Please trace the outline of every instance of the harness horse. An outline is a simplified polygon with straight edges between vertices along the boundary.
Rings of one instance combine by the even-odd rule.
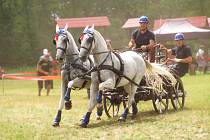
[[[79,75],[83,75],[85,73],[93,67],[93,63],[91,59],[87,59],[87,61],[83,62],[82,63],[79,59],[79,53],[78,48],[71,34],[67,30],[67,24],[64,29],[59,29],[59,27],[57,24],[56,29],[56,40],[54,40],[56,44],[56,50],[57,48],[56,55],[56,60],[63,63],[62,65],[61,72],[62,81],[61,86],[61,96],[60,98],[58,110],[53,124],[54,127],[59,126],[61,119],[62,110],[65,102],[65,106],[66,110],[70,110],[72,106],[70,94],[72,88],[77,88],[82,89],[80,88],[85,88],[89,89],[90,85],[90,76],[86,75],[82,77],[79,77]]]
[[[104,39],[100,33],[94,29],[94,26],[90,27],[92,28],[86,27],[83,32],[80,38],[81,46],[79,56],[82,61],[86,61],[87,57],[91,54],[93,55],[95,65],[93,69],[92,67],[91,74],[90,99],[87,113],[85,115],[80,125],[82,127],[87,127],[91,113],[95,106],[97,102],[97,94],[101,95],[101,94],[107,90],[114,89],[122,87],[128,95],[128,103],[118,121],[125,121],[130,107],[132,106],[132,112],[134,117],[138,111],[134,97],[141,81],[143,76],[148,73],[153,76],[146,77],[146,81],[153,89],[151,90],[157,91],[164,90],[162,87],[163,81],[159,74],[166,75],[171,81],[175,81],[174,77],[167,71],[162,70],[160,67],[152,65],[146,61],[139,55],[135,52],[131,51],[127,51],[119,54],[119,55],[108,50]]]

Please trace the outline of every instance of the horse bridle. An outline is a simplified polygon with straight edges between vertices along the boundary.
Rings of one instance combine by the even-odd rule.
[[[82,46],[80,47],[84,49],[87,51],[88,55],[89,55],[91,50],[92,50],[93,43],[95,39],[94,40],[94,35],[90,33],[85,33],[82,35],[81,36],[85,36],[83,35],[87,34],[89,38],[87,40],[88,43],[89,41],[90,47],[86,48],[88,47]],[[80,42],[79,43],[81,44],[81,39],[79,40]],[[80,37],[80,38],[81,38],[82,37]]]
[[[66,37],[62,40],[65,41],[65,48],[60,47],[56,47],[56,49],[58,49],[62,50],[64,54],[66,54],[67,42],[68,44],[69,40],[66,34],[58,34],[58,36],[61,36]]]

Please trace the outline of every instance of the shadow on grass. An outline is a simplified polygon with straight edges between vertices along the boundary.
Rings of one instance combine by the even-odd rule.
[[[93,120],[88,124],[87,128],[91,128],[106,127],[121,126],[125,126],[130,125],[134,123],[149,123],[159,121],[163,119],[165,115],[172,115],[178,112],[186,110],[193,110],[190,108],[185,108],[182,110],[177,110],[171,109],[166,112],[167,113],[161,114],[157,114],[154,110],[146,111],[142,111],[137,114],[135,118],[136,119],[132,119],[132,115],[130,114],[128,114],[127,120],[124,122],[119,122],[118,119],[121,116],[117,116],[113,118],[109,118],[108,120],[103,120],[97,121],[96,119],[94,123]],[[74,124],[77,125],[79,128],[79,124]]]

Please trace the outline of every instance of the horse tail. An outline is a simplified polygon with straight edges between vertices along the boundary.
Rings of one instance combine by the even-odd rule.
[[[153,89],[154,93],[159,94],[167,94],[167,93],[163,87],[164,83],[165,84],[171,83],[173,86],[174,88],[176,81],[176,80],[172,74],[164,68],[155,64],[152,64],[148,62],[145,60],[146,67],[146,71],[145,75],[146,79],[146,83]]]
[[[146,67],[147,70],[151,71],[153,67],[151,64],[152,63],[150,63],[146,60],[144,58],[144,60]]]
[[[173,74],[169,72],[169,70],[165,67],[155,64],[151,64],[153,68],[153,72],[157,73],[157,74],[161,75],[161,77],[165,79],[165,81],[166,79],[168,83],[170,81],[172,85],[175,85],[177,81],[176,79],[173,75]]]

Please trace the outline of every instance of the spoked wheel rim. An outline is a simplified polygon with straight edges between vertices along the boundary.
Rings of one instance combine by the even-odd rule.
[[[118,99],[118,102],[115,102],[115,99],[114,101],[112,95],[104,95],[103,101],[104,105],[104,110],[105,112],[108,117],[113,117],[118,116],[119,113],[122,108],[124,109],[126,106],[125,100],[123,100],[123,97],[117,97],[122,99],[121,100],[120,102]]]
[[[171,100],[173,108],[176,110],[182,109],[184,107],[185,99],[185,93],[182,82],[178,80],[178,81],[175,86],[173,94],[171,96]]]
[[[162,96],[160,95],[154,95],[152,100],[153,104],[153,106],[155,110],[158,114],[162,114],[166,112],[168,109],[168,94]]]

